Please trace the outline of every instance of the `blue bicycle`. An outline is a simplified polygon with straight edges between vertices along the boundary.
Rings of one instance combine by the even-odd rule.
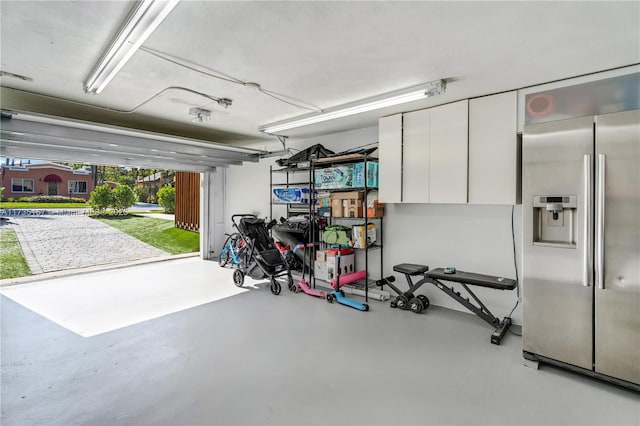
[[[219,266],[224,267],[231,262],[234,267],[240,266],[243,260],[244,249],[246,245],[244,240],[239,233],[234,233],[232,234],[224,234],[228,237],[223,246],[223,249],[220,254],[219,259]]]

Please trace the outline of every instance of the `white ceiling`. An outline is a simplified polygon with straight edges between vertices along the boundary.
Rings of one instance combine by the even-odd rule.
[[[375,125],[378,117],[399,111],[417,109],[461,99],[525,87],[640,62],[640,2],[605,1],[579,2],[311,2],[189,1],[182,0],[142,46],[212,73],[218,72],[323,109],[434,80],[445,79],[448,85],[446,94],[413,103],[282,133],[298,138]],[[84,94],[83,82],[134,5],[132,1],[1,1],[1,70],[33,78],[32,83],[5,76],[0,79],[3,109],[55,115],[228,144],[273,140],[272,136],[261,134],[257,127],[310,112],[234,83],[204,75],[155,56],[147,50],[139,50],[100,95]],[[214,119],[204,123],[192,123],[188,111],[192,106],[212,109]],[[179,87],[234,101],[227,111],[198,94],[172,87]]]

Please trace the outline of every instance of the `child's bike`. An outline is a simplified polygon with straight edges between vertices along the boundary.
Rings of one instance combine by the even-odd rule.
[[[223,246],[223,249],[220,254],[219,259],[219,266],[224,267],[231,262],[232,266],[238,267],[237,266],[241,265],[243,255],[246,244],[244,240],[239,233],[235,233],[231,234],[224,234],[228,237]]]

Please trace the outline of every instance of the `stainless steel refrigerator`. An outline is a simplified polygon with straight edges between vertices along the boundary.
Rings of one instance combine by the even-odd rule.
[[[525,126],[523,137],[523,285],[523,353],[525,358],[558,365],[637,389],[640,384],[640,110],[622,112]]]

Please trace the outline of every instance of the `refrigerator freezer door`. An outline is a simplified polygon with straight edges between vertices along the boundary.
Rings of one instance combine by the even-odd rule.
[[[596,277],[602,276],[603,280],[597,279],[595,294],[595,371],[640,385],[640,110],[596,116],[596,174],[598,185],[596,185],[596,201],[605,203],[596,206],[596,240],[595,255]]]
[[[523,318],[523,350],[591,370],[593,366],[593,312],[592,259],[590,255],[592,240],[592,170],[594,145],[593,138],[593,117],[531,125],[525,127],[523,141]],[[558,210],[570,199],[577,199],[577,204],[568,203],[565,210]],[[545,207],[534,207],[534,200],[536,204],[545,203]]]

